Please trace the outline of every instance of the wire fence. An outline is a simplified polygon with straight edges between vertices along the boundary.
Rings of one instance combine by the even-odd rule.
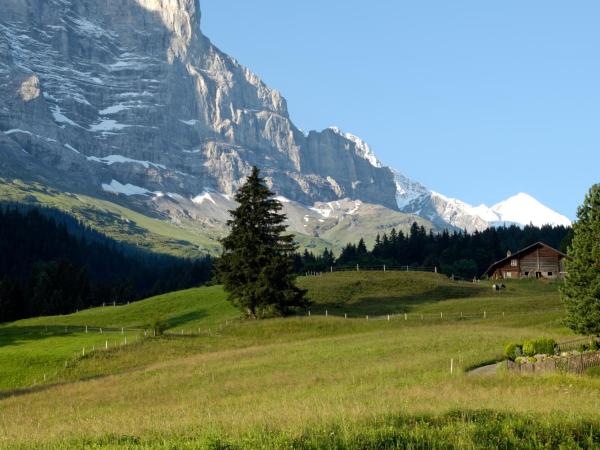
[[[367,314],[347,313],[342,313],[338,311],[330,311],[326,309],[316,311],[308,310],[307,317],[325,317],[349,319],[359,319],[377,321],[421,321],[434,320],[438,321],[443,320],[451,321],[473,319],[492,319],[541,315],[559,313],[565,312],[563,308],[555,308],[538,311],[489,311],[485,310],[478,312],[429,312],[419,313],[409,312],[403,313],[377,314],[371,315]]]

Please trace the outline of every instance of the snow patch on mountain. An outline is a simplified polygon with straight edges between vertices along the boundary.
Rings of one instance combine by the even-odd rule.
[[[101,163],[109,166],[115,164],[123,164],[127,163],[136,164],[140,165],[147,169],[150,167],[159,168],[165,170],[167,169],[166,166],[148,161],[137,160],[120,155],[109,155],[102,158],[91,156],[87,158],[87,160]]]
[[[194,203],[200,205],[207,201],[212,203],[212,204],[216,205],[215,201],[209,192],[206,191],[201,194],[193,198],[192,201]]]
[[[373,166],[379,168],[383,167],[382,163],[378,159],[375,154],[370,145],[360,138],[350,133],[346,133],[336,126],[332,126],[328,129],[354,143],[357,154],[361,157],[369,162]]]
[[[143,195],[147,195],[152,194],[152,192],[144,188],[134,185],[127,183],[128,184],[123,184],[113,179],[110,184],[102,184],[102,189],[106,192],[117,194],[122,194],[128,196]]]

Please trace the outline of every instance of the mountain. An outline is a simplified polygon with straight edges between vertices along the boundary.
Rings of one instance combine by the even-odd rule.
[[[133,195],[143,195],[149,191],[172,191],[190,198],[209,188],[231,196],[254,164],[259,166],[276,192],[306,204],[350,198],[396,209],[394,180],[390,169],[372,164],[364,142],[333,129],[303,133],[289,119],[286,102],[280,93],[267,87],[257,76],[215,47],[200,31],[200,8],[196,0],[127,0],[123,1],[7,0],[0,23],[0,97],[3,101],[0,110],[1,144],[8,150],[2,153],[2,173],[23,176],[88,192]]]
[[[194,219],[209,232],[223,228],[229,203],[219,208],[209,200],[215,195],[231,198],[254,164],[260,167],[270,187],[285,198],[311,209],[318,202],[359,201],[374,208],[384,208],[394,223],[408,223],[417,219],[431,229],[432,224],[398,211],[393,171],[381,165],[367,144],[357,137],[334,128],[303,133],[291,121],[283,95],[265,85],[255,74],[215,47],[201,31],[201,14],[198,0],[124,0],[116,3],[106,0],[5,0],[0,25],[0,175],[6,180],[17,179],[29,184],[38,183],[62,191],[103,199],[176,224]],[[323,227],[298,227],[312,236]]]
[[[218,240],[226,230],[227,211],[234,206],[232,196],[255,164],[260,167],[270,188],[282,196],[290,227],[306,247],[340,246],[349,241],[397,228],[407,231],[415,220],[427,229],[459,228],[480,229],[491,223],[463,202],[449,200],[383,165],[365,141],[336,127],[304,133],[292,123],[284,96],[261,81],[254,73],[214,46],[201,30],[200,3],[196,0],[4,0],[0,22],[0,181],[12,197],[67,209],[77,207],[78,217],[114,236],[140,243],[150,235],[159,248],[171,251],[218,251]]]
[[[552,210],[529,195],[524,193],[520,193],[491,207],[485,205],[473,206],[460,200],[447,197],[439,193],[432,191],[402,175],[396,173],[395,177],[397,185],[397,200],[399,209],[404,212],[417,215],[430,221],[438,228],[451,227],[466,230],[470,232],[483,230],[495,226],[511,225],[524,226],[531,224],[540,227],[544,225],[563,226],[571,226],[571,221],[566,217]]]
[[[544,225],[560,225],[568,227],[572,225],[571,221],[566,217],[552,210],[529,195],[524,193],[520,193],[512,197],[489,208],[489,220],[494,224],[509,224],[526,225],[531,224],[540,227]],[[496,215],[495,219],[492,214]]]

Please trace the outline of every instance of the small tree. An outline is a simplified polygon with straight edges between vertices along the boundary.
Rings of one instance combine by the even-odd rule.
[[[286,230],[284,223],[286,216],[279,213],[283,205],[273,198],[274,194],[267,188],[259,174],[259,169],[254,167],[248,180],[239,190],[235,198],[240,206],[231,212],[232,219],[227,222],[231,233],[222,240],[223,254],[217,266],[219,278],[229,295],[228,299],[250,318],[260,318],[268,316],[287,315],[295,308],[304,308],[308,306],[304,291],[295,286],[295,275],[293,271],[293,255],[297,249],[292,236],[283,234]]]
[[[568,273],[561,291],[562,296],[567,312],[566,324],[574,331],[581,334],[600,334],[600,184],[595,184],[586,196],[583,204],[578,210],[578,219],[573,228],[573,240],[568,252],[573,259],[566,264]]]

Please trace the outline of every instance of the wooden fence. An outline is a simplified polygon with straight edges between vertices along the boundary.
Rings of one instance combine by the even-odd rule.
[[[542,361],[531,363],[520,364],[512,361],[507,361],[507,367],[509,371],[513,371],[521,373],[534,373],[557,372],[584,374],[590,368],[600,366],[600,351],[582,353],[577,355],[552,358],[548,358]]]
[[[599,339],[595,337],[582,337],[584,338],[579,338],[571,340],[557,343],[557,347],[559,352],[566,352],[570,351],[577,350],[583,345],[589,346],[595,341],[598,343],[600,343]]]

